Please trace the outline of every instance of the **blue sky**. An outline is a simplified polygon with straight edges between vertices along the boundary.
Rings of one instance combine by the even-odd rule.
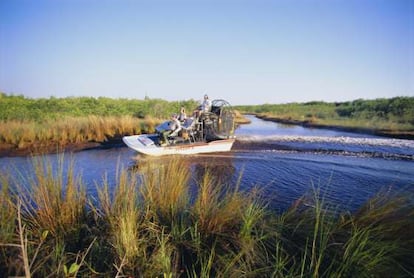
[[[192,0],[165,1],[99,0],[0,0],[0,91],[10,94],[22,94],[28,97],[104,96],[118,98],[159,98],[171,100],[201,99],[205,92],[213,99],[223,98],[234,104],[252,104],[302,102],[315,100],[334,101],[400,96],[414,96],[414,0]]]

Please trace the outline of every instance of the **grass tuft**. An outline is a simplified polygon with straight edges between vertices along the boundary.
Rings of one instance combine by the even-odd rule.
[[[0,210],[0,271],[8,276],[71,277],[82,276],[140,277],[384,277],[391,273],[396,277],[409,277],[413,275],[414,225],[414,208],[411,195],[407,194],[403,196],[382,192],[354,213],[346,212],[340,213],[327,204],[316,187],[311,194],[300,199],[285,212],[277,213],[269,210],[257,187],[247,192],[239,189],[240,180],[235,184],[225,183],[214,175],[213,169],[206,165],[199,179],[192,183],[188,162],[183,159],[171,158],[163,162],[149,160],[136,172],[119,167],[115,184],[111,184],[106,177],[98,184],[98,200],[86,195],[81,177],[74,174],[74,161],[65,164],[62,155],[55,164],[44,158],[33,159],[33,175],[21,175],[21,180],[1,173]]]

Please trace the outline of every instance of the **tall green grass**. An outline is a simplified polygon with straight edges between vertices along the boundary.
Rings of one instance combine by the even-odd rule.
[[[16,177],[2,176],[2,214],[7,214],[1,221],[2,230],[1,241],[2,245],[10,248],[2,249],[3,258],[7,263],[2,265],[2,269],[7,273],[14,275],[23,275],[30,276],[36,273],[43,275],[55,275],[62,274],[67,263],[75,263],[80,258],[82,251],[78,249],[82,244],[82,230],[86,220],[86,207],[87,203],[85,190],[80,177],[74,174],[73,161],[66,166],[62,154],[56,165],[42,157],[33,158],[33,173],[23,173]],[[5,228],[14,223],[14,235],[10,236],[10,229]],[[15,246],[20,246],[22,252],[18,252]],[[20,258],[23,258],[24,265],[21,264]],[[14,222],[8,222],[14,218]],[[13,188],[9,185],[13,183]]]
[[[18,178],[1,173],[1,181],[0,272],[10,276],[43,277],[73,277],[77,276],[110,277],[384,277],[392,273],[393,277],[411,277],[414,272],[412,262],[414,258],[414,205],[410,195],[401,196],[383,192],[370,200],[355,213],[337,211],[326,204],[318,189],[300,199],[287,211],[280,213],[270,210],[257,187],[245,192],[239,189],[240,178],[237,183],[226,183],[216,176],[212,168],[206,164],[203,174],[195,181],[191,180],[188,164],[183,158],[172,158],[162,162],[158,160],[145,162],[137,172],[119,167],[115,185],[110,184],[106,178],[96,184],[98,191],[98,196],[87,196],[80,176],[76,176],[73,170],[75,162],[65,164],[61,157],[56,165],[44,159],[34,159],[34,175],[22,175]]]

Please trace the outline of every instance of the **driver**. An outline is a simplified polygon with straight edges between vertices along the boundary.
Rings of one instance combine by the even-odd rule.
[[[201,111],[204,112],[210,112],[212,104],[212,103],[209,98],[207,94],[204,95],[204,100],[201,105]]]
[[[176,136],[181,129],[181,124],[179,120],[178,119],[177,114],[172,114],[170,122],[168,124],[169,128],[166,130],[162,131],[162,137],[163,141],[162,141],[161,145],[166,145],[168,141],[168,136]]]

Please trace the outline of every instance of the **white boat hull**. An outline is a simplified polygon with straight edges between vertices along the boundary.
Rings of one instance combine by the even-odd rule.
[[[183,143],[179,144],[165,146],[163,147],[156,144],[150,139],[151,135],[134,135],[123,137],[123,142],[130,148],[140,153],[147,155],[154,156],[173,155],[178,154],[183,155],[187,155],[203,153],[220,152],[225,152],[230,151],[235,140],[236,139],[229,139],[219,140],[208,142]]]

